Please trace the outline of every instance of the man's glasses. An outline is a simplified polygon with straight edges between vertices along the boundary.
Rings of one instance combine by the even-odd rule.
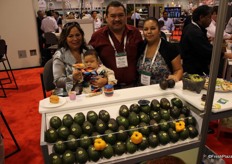
[[[67,28],[67,27],[75,25],[80,27],[80,24],[77,22],[69,22],[65,24],[63,28]]]

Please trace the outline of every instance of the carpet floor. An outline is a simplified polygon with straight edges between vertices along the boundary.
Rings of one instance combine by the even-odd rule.
[[[43,68],[29,68],[31,69],[15,70],[14,72],[17,82],[19,89],[17,90],[6,90],[7,98],[0,98],[0,107],[20,147],[21,151],[6,159],[6,164],[13,164],[17,163],[22,164],[43,164],[43,157],[41,152],[40,143],[41,116],[38,112],[38,106],[39,102],[43,97],[41,83],[40,78],[40,74],[43,70]],[[207,136],[207,145],[212,149],[219,155],[231,155],[232,149],[232,135],[228,133],[223,133],[219,139],[216,138],[217,124],[214,122],[212,127],[215,129],[215,133]],[[16,148],[1,119],[0,120],[0,127],[3,133],[5,148],[5,154],[8,154],[15,150]],[[232,164],[232,159],[224,159],[226,162],[226,164]],[[0,73],[0,78],[4,76],[2,71]],[[0,94],[2,94],[1,91],[0,89]]]

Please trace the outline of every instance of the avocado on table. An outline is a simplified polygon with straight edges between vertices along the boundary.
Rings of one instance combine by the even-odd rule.
[[[85,121],[82,125],[82,129],[83,133],[90,135],[91,135],[94,129],[93,124],[91,122],[87,121]]]
[[[181,112],[181,109],[176,106],[172,106],[171,110],[170,108],[170,113],[171,117],[177,119],[179,116]]]
[[[151,102],[150,107],[152,111],[154,111],[159,112],[160,108],[160,104],[158,100],[157,99],[153,99]]]
[[[62,120],[57,116],[53,116],[49,121],[50,127],[55,128],[53,129],[58,129],[62,124]]]
[[[170,138],[167,132],[163,131],[160,131],[158,135],[158,136],[160,143],[160,144],[165,145],[170,142]]]
[[[140,123],[140,119],[137,113],[133,112],[130,112],[128,117],[129,125],[133,125],[136,126]]]
[[[109,127],[107,128],[113,131],[117,131],[118,127],[118,123],[117,122],[114,118],[110,118],[110,121],[109,119],[107,126]]]
[[[88,110],[87,114],[86,118],[87,116],[87,121],[88,121],[94,125],[98,119],[98,116],[96,112],[94,111],[89,111]]]
[[[183,107],[183,103],[181,99],[180,101],[180,99],[175,97],[176,98],[172,98],[171,101],[172,106],[176,106],[178,108],[182,108]]]
[[[169,128],[169,125],[167,121],[163,119],[161,119],[159,123],[160,129],[162,131],[166,131],[167,132]]]
[[[119,109],[119,115],[124,117],[127,118],[128,117],[130,112],[129,108],[125,105],[121,105]]]
[[[75,162],[75,156],[73,152],[69,150],[66,150],[62,156],[62,163],[65,164],[74,164]]]
[[[181,114],[184,114],[187,118],[190,114],[190,110],[189,107],[184,105],[181,109]]]
[[[144,136],[148,136],[150,132],[149,125],[143,122],[142,121],[139,125],[139,132],[143,134]]]
[[[138,114],[139,114],[140,110],[140,106],[138,104],[134,103],[135,104],[131,104],[129,108],[130,112],[134,112]]]
[[[150,127],[148,128],[150,128],[150,132],[155,132],[153,133],[158,134],[159,130],[160,132],[160,127],[158,123],[158,122],[153,119],[151,119],[149,123]]]
[[[108,143],[112,145],[114,145],[116,143],[116,139],[117,141],[116,135],[113,131],[108,129],[108,130],[105,131],[104,139],[106,143]]]
[[[49,156],[49,163],[52,164],[62,164],[62,159],[59,154],[53,153],[52,152]]]
[[[197,137],[199,133],[198,132],[198,131],[195,126],[191,125],[188,125],[187,128],[189,132],[189,136],[190,138],[194,138]]]
[[[179,134],[181,140],[184,140],[188,138],[189,136],[189,130],[186,128],[183,129],[185,130],[180,131]]]
[[[106,123],[110,120],[110,116],[109,112],[108,112],[105,110],[100,110],[98,115],[99,119],[100,119]]]
[[[158,146],[159,145],[159,141],[158,136],[154,133],[153,132],[149,134],[148,139],[148,140],[150,147],[154,148]]]
[[[106,132],[107,127],[106,123],[100,119],[98,119],[95,125],[95,128],[98,133],[103,134],[104,134],[105,130]]]
[[[62,140],[58,140],[53,146],[53,148],[54,152],[60,155],[61,155],[65,152],[67,148],[66,143],[65,144]]]
[[[79,112],[75,114],[74,117],[74,122],[75,122],[81,126],[85,121],[85,115],[81,112]]]
[[[67,143],[65,144],[67,144],[67,148],[72,151],[76,151],[77,147],[79,147],[80,142],[79,144],[79,142],[81,141],[77,140],[77,138],[73,135],[69,135],[67,139]]]
[[[171,142],[175,143],[176,142],[179,140],[179,135],[174,129],[170,128],[169,127],[168,132]]]
[[[149,114],[150,118],[150,119],[154,119],[156,122],[160,122],[161,118],[160,114],[159,113],[159,112],[154,111],[150,111],[150,116]]]
[[[82,129],[80,125],[74,122],[71,126],[70,129],[70,133],[76,137],[79,138],[80,137],[82,133]]]
[[[78,148],[77,149],[75,153],[75,155],[77,163],[86,163],[88,160],[88,154],[85,149],[84,149],[80,147]]]
[[[126,144],[127,152],[131,154],[135,153],[137,151],[138,147],[137,145],[130,141],[130,140],[129,138],[126,142]]]
[[[114,151],[115,154],[120,156],[121,155],[125,153],[126,153],[126,144],[124,142],[118,141],[118,143],[117,141],[113,147]]]
[[[104,158],[109,159],[113,156],[114,156],[114,152],[113,147],[109,144],[107,144],[106,148],[101,152],[103,153],[101,153]]]
[[[70,131],[68,127],[61,125],[63,126],[59,127],[57,131],[58,133],[59,138],[63,140],[66,140],[68,136],[70,133]]]
[[[82,149],[87,149],[92,143],[92,141],[88,135],[86,134],[82,134],[80,138],[80,147],[84,148]]]
[[[142,141],[139,145],[138,143],[138,147],[140,150],[144,150],[149,147],[149,143],[148,139],[144,136]]]
[[[139,113],[140,122],[144,122],[148,124],[149,124],[150,120],[149,114],[148,116],[146,113],[142,112]]]
[[[171,105],[169,100],[166,98],[161,98],[160,103],[161,108],[166,109],[166,110],[170,109]]]
[[[63,120],[62,121],[64,126],[69,127],[73,124],[73,119],[71,115],[70,114],[66,114],[63,116]]]
[[[119,141],[123,141],[123,142],[127,140],[128,139],[128,135],[126,131],[124,130],[126,130],[124,126],[119,126],[116,134],[118,142]]]
[[[49,143],[53,143],[57,141],[58,137],[58,134],[56,130],[52,128],[49,128],[49,129],[45,131],[45,141]]]
[[[129,126],[129,120],[126,118],[122,116],[118,116],[117,115],[116,120],[119,126],[124,126],[126,130]]]
[[[99,151],[95,150],[94,146],[92,145],[91,144],[88,148],[88,152],[87,150],[89,158],[92,162],[93,161],[96,162],[100,159],[101,155]]]

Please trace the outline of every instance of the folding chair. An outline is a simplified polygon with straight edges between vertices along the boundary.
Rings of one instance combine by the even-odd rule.
[[[13,134],[13,133],[10,128],[7,122],[5,117],[4,116],[2,110],[1,112],[1,107],[0,110],[0,115],[3,121],[5,126],[6,126],[7,129],[10,134],[10,135],[13,140],[16,147],[16,150],[15,150],[9,154],[8,154],[4,157],[7,158],[13,155],[21,150],[20,147],[17,142]],[[2,138],[4,138],[4,135],[1,133]]]
[[[42,86],[44,98],[48,97],[46,96],[46,92],[50,91],[55,89],[56,87],[53,82],[54,79],[53,74],[53,59],[49,59],[51,60],[48,60],[44,67],[44,69],[43,73],[40,74],[40,75]]]
[[[7,56],[7,46],[5,40],[1,39],[0,42],[0,63],[2,63],[4,67],[4,71],[3,69],[1,72],[5,71],[7,75],[7,77],[6,78],[2,78],[0,79],[1,83],[0,86],[4,93],[4,96],[0,96],[1,97],[6,97],[6,95],[4,91],[4,90],[9,89],[18,89],[18,88],[15,77],[14,76],[12,69]],[[12,84],[10,83],[14,82],[15,87],[6,87],[3,85],[8,84]],[[7,69],[7,64],[6,66],[5,61],[8,65],[9,69]],[[4,81],[9,80],[6,82]]]

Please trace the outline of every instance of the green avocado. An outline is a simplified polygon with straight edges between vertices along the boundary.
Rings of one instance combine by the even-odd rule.
[[[69,150],[66,150],[62,156],[62,163],[65,164],[74,164],[75,162],[75,156],[73,152]]]
[[[166,109],[166,110],[170,109],[171,105],[169,100],[166,98],[161,98],[160,103],[161,108]]]
[[[98,133],[103,134],[107,128],[107,126],[105,122],[100,119],[98,119],[95,125],[95,128]]]
[[[87,149],[92,143],[92,141],[88,135],[86,134],[82,134],[80,137],[80,147],[84,148],[82,149]]]
[[[59,154],[53,153],[52,152],[49,156],[49,163],[52,164],[62,164],[62,160]]]
[[[51,128],[49,128],[49,129],[45,131],[45,141],[49,143],[53,143],[57,141],[58,138],[58,134],[55,129]]]
[[[69,135],[67,139],[67,146],[69,150],[74,151],[76,150],[79,145],[79,141],[77,139],[74,135]]]
[[[99,111],[99,119],[100,119],[106,123],[110,120],[110,116],[109,112],[106,111],[106,110],[103,110]]]
[[[163,119],[161,119],[159,123],[160,128],[162,131],[166,131],[167,132],[169,128],[169,125],[167,121]]]
[[[75,155],[77,163],[86,163],[88,160],[88,154],[84,148],[79,147],[79,149],[78,147],[75,153]]]
[[[98,116],[96,112],[92,111],[88,111],[87,114],[87,121],[88,121],[94,125],[98,119]]]
[[[189,136],[189,132],[188,128],[183,129],[185,130],[179,132],[180,139],[183,140],[187,139]]]
[[[187,128],[189,132],[189,136],[190,138],[194,138],[197,137],[199,133],[198,132],[198,131],[195,126],[191,125],[188,125]]]
[[[58,140],[53,146],[53,148],[54,152],[60,155],[64,153],[66,151],[67,147],[66,142],[65,144],[62,140]]]
[[[142,112],[139,113],[140,122],[144,122],[148,124],[149,124],[150,120],[149,114],[148,116],[146,113]]]
[[[124,130],[126,130],[124,126],[119,126],[119,127],[116,134],[118,142],[119,141],[123,141],[123,142],[127,140],[128,139],[128,135],[126,131]]]
[[[62,125],[63,126],[59,127],[57,131],[58,133],[59,138],[63,140],[66,140],[68,136],[70,133],[69,127],[68,129],[67,127]]]
[[[95,150],[94,146],[92,145],[91,144],[88,148],[88,152],[87,150],[89,158],[92,162],[93,161],[96,162],[100,159],[101,155],[99,151]]]
[[[85,121],[82,126],[82,129],[83,133],[90,135],[91,135],[94,129],[94,128],[91,122],[87,121]]]
[[[69,128],[73,123],[73,119],[71,115],[70,114],[66,114],[63,116],[63,120],[61,121],[63,121],[63,125]]]
[[[113,145],[115,144],[117,139],[115,134],[111,129],[110,131],[109,129],[105,131],[104,140],[107,141],[105,142],[110,144]]]
[[[113,155],[114,157],[114,152],[113,147],[109,144],[108,143],[106,147],[102,152],[102,156],[107,159],[110,159]]]
[[[110,118],[110,121],[109,119],[107,126],[109,127],[107,128],[113,131],[117,131],[118,127],[118,123],[117,122],[114,118]]]
[[[141,132],[144,136],[148,136],[150,132],[149,125],[143,122],[142,121],[139,125],[139,132]]]
[[[70,129],[71,134],[78,138],[80,137],[82,133],[82,129],[80,125],[74,122],[71,126]]]
[[[122,116],[118,116],[117,115],[116,120],[119,126],[123,126],[127,129],[129,126],[129,120],[126,118]],[[130,116],[129,115],[129,117],[130,117]]]
[[[127,152],[130,154],[132,154],[136,152],[138,148],[138,146],[130,141],[130,139],[128,139],[126,143]]]
[[[138,114],[139,114],[140,110],[140,106],[137,104],[135,103],[129,106],[131,107],[129,108],[130,112],[134,112]]]
[[[138,144],[138,148],[141,150],[144,150],[149,147],[149,142],[147,138],[145,137],[144,136],[142,142]]]
[[[129,115],[128,119],[129,123],[129,125],[133,125],[136,126],[140,123],[140,119],[137,113],[133,112],[130,112]]]
[[[160,127],[158,123],[153,119],[151,119],[149,123],[150,124],[150,128],[149,126],[151,132],[154,132],[156,134],[160,131]]]
[[[85,121],[85,115],[81,112],[77,113],[74,115],[74,122],[75,122],[81,126]]]
[[[154,119],[156,122],[160,122],[161,118],[160,114],[158,113],[160,112],[152,111],[150,113],[150,119]]]
[[[130,112],[129,108],[125,105],[121,105],[120,109],[119,110],[119,115],[124,117],[127,118],[128,117]]]
[[[154,148],[158,146],[159,144],[159,140],[157,135],[152,132],[151,134],[150,132],[148,139],[150,147]]]
[[[150,108],[151,106],[151,110],[158,112],[159,112],[160,108],[160,104],[158,100],[156,99],[154,99],[151,101]]]
[[[183,103],[180,99],[175,97],[176,98],[172,98],[171,101],[172,106],[176,106],[178,108],[182,108],[183,107]]]
[[[176,107],[178,106],[173,106],[170,110],[170,114],[172,118],[177,119],[179,116],[181,111],[180,108]]]
[[[126,153],[126,144],[123,142],[119,141],[113,146],[114,152],[115,154],[120,156],[125,153]]]
[[[167,132],[163,131],[160,131],[158,135],[160,143],[160,144],[165,145],[170,142],[170,138]]]
[[[179,135],[174,129],[170,128],[168,130],[168,134],[170,138],[171,142],[175,143],[176,142],[179,140]]]
[[[55,129],[58,129],[62,124],[62,123],[61,119],[57,116],[53,116],[50,120],[49,122],[50,126],[51,127]]]

